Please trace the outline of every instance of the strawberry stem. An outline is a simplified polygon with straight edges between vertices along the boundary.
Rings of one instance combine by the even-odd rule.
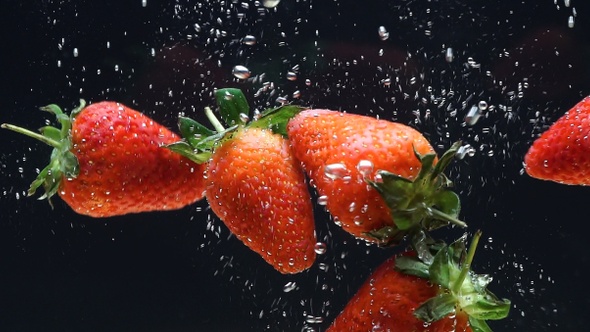
[[[482,230],[478,230],[474,235],[466,256],[461,268],[460,274],[456,281],[452,287],[452,292],[456,294],[460,291],[462,285],[467,275],[470,270],[477,246],[482,234]]]
[[[62,144],[62,143],[53,139],[47,137],[43,135],[21,127],[10,124],[4,123],[1,126],[1,128],[8,129],[18,133],[23,134],[30,137],[38,140],[46,144],[55,148],[61,148]]]
[[[209,107],[205,107],[204,110],[205,114],[217,132],[221,132],[225,130],[224,126],[221,123],[214,114],[211,108]]]

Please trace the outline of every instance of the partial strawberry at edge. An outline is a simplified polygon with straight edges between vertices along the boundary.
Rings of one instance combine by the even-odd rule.
[[[537,139],[533,143],[525,157],[525,170],[530,176],[538,179],[552,181],[563,184],[572,185],[590,185],[590,96],[585,98],[568,111]]]
[[[49,126],[43,127],[40,134],[12,125],[4,124],[1,127],[13,130],[40,140],[54,147],[49,165],[41,171],[29,190],[29,195],[34,194],[38,187],[43,186],[46,192],[41,198],[50,198],[57,193],[72,209],[78,213],[94,217],[108,217],[134,213],[180,209],[204,197],[205,185],[203,176],[204,166],[196,165],[185,158],[173,153],[161,146],[180,140],[174,133],[143,114],[118,103],[109,101],[94,103],[87,106],[81,100],[81,105],[68,116],[56,105],[50,105],[41,109],[54,114],[61,125],[60,129]]]
[[[432,147],[418,131],[402,124],[360,115],[319,109],[301,111],[287,125],[288,134],[294,154],[300,161],[320,196],[327,199],[326,207],[337,223],[354,236],[383,245],[397,244],[406,234],[418,228],[432,229],[451,223],[465,227],[464,223],[456,219],[459,212],[459,200],[456,194],[446,189],[452,185],[442,172],[452,159],[458,146],[454,146],[439,163]]]
[[[481,233],[477,231],[467,252],[465,245],[466,237],[461,238],[450,245],[440,242],[436,242],[423,233],[422,243],[416,246],[416,251],[407,252],[402,255],[390,258],[377,268],[340,313],[327,331],[335,332],[344,331],[465,331],[488,332],[492,331],[485,320],[498,320],[507,317],[510,309],[510,300],[500,299],[485,288],[492,281],[490,276],[473,273],[470,268]]]

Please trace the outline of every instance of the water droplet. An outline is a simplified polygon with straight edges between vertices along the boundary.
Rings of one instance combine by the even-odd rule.
[[[327,247],[325,243],[321,242],[317,242],[315,245],[314,250],[317,253],[315,254],[321,255],[327,252]]]
[[[569,28],[573,28],[575,24],[575,21],[574,16],[569,16],[568,21],[568,26]]]
[[[142,7],[147,7],[147,0],[143,0],[141,1]]]
[[[78,57],[79,53],[78,49],[76,48],[74,48],[73,51],[73,55],[74,57]]]
[[[347,175],[348,171],[345,164],[340,163],[336,163],[334,164],[330,164],[325,167],[324,172],[325,176],[333,180],[340,179],[341,179]]]
[[[292,71],[288,72],[286,77],[287,77],[288,80],[293,81],[297,80],[297,74],[294,72],[290,72]]]
[[[317,316],[307,315],[306,318],[306,322],[312,324],[319,324],[323,322],[323,317]]]
[[[257,41],[255,36],[251,35],[247,35],[242,39],[243,44],[248,45],[255,45]]]
[[[447,48],[445,54],[445,60],[450,63],[451,62],[454,60],[454,52],[452,48]]]
[[[306,78],[305,83],[307,86],[311,86],[312,83],[310,79],[307,79]]]
[[[296,99],[300,98],[301,97],[301,93],[298,89],[297,91],[293,92],[292,97]]]
[[[378,29],[379,38],[382,40],[387,40],[389,37],[389,33],[384,26],[380,26]]]
[[[374,182],[379,183],[383,183],[383,179],[381,173],[378,173],[375,175]]]
[[[325,195],[321,195],[323,196],[319,196],[317,200],[317,204],[320,205],[324,206],[327,205],[328,201],[328,197]]]
[[[361,226],[363,223],[362,219],[358,216],[355,216],[354,219],[354,224],[357,226]]]
[[[244,113],[240,113],[239,115],[240,121],[244,122],[242,123],[247,123],[249,121],[249,117],[248,115]]]
[[[488,106],[487,102],[482,100],[478,104],[478,108],[482,111],[483,111],[487,110]]]
[[[241,79],[246,79],[250,77],[251,73],[247,67],[241,65],[237,65],[232,69],[232,73],[236,78]]]
[[[369,177],[373,171],[374,167],[373,163],[371,161],[367,160],[360,160],[356,167],[359,172],[365,178]]]
[[[471,157],[475,154],[475,148],[468,144],[467,144],[460,147],[459,148],[456,153],[455,156],[457,159],[461,160],[467,155]]]
[[[294,282],[288,282],[284,285],[283,290],[285,293],[289,292],[297,288],[297,284]]]
[[[467,125],[472,126],[476,124],[480,117],[481,117],[482,113],[479,107],[474,105],[471,108],[465,117],[465,121]]]
[[[277,6],[280,2],[280,0],[263,0],[262,2],[264,7],[267,8],[273,8]]]

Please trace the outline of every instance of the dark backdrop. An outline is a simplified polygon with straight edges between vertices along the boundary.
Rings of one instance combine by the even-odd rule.
[[[585,284],[588,261],[585,228],[590,191],[583,187],[568,187],[532,179],[522,174],[522,159],[532,140],[563,112],[590,92],[588,12],[581,1],[572,0],[570,7],[550,1],[426,1],[282,1],[276,9],[266,10],[253,1],[147,1],[145,8],[140,1],[2,1],[0,119],[36,129],[48,118],[37,107],[55,102],[70,110],[80,97],[92,101],[117,100],[142,111],[173,129],[179,112],[195,118],[202,117],[200,110],[213,102],[211,95],[215,88],[234,86],[242,88],[257,109],[275,105],[279,95],[295,103],[384,117],[409,124],[424,132],[440,152],[459,138],[472,145],[478,153],[455,163],[450,171],[463,202],[463,216],[473,230],[483,229],[484,240],[476,258],[475,271],[491,273],[495,278],[490,288],[499,296],[511,298],[514,304],[510,318],[491,324],[495,331],[581,331],[590,323],[587,313],[590,295]],[[0,331],[300,331],[308,326],[323,331],[377,264],[400,249],[379,249],[357,242],[331,223],[323,210],[316,207],[318,238],[329,246],[311,270],[294,276],[281,276],[236,240],[202,202],[178,211],[135,215],[98,220],[75,214],[57,198],[54,207],[24,195],[37,170],[46,164],[49,148],[7,131],[1,131],[0,154]],[[494,106],[473,126],[465,126],[462,116],[481,99]],[[246,82],[233,79],[230,68],[238,64],[247,65],[254,75],[266,74],[262,79]],[[460,230],[441,230],[435,234],[449,241],[461,235]],[[249,34],[258,37],[257,45],[244,45],[240,39]],[[387,28],[390,38],[381,41],[377,33],[379,25]],[[577,17],[573,29],[566,26],[574,6]],[[286,80],[286,72],[296,68],[298,80]],[[445,61],[445,50],[453,48],[454,61]],[[287,293],[282,287],[292,281],[297,287]],[[263,82],[274,83],[263,90]]]

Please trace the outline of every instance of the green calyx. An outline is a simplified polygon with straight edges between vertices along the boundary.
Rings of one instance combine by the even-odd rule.
[[[241,90],[233,88],[216,89],[215,97],[221,119],[228,128],[223,125],[215,116],[210,108],[205,108],[205,112],[214,129],[213,130],[190,118],[184,117],[179,117],[179,129],[183,140],[167,145],[166,148],[178,153],[199,164],[206,163],[211,156],[216,145],[231,138],[233,132],[240,128],[267,128],[278,134],[287,136],[286,126],[289,120],[304,108],[293,105],[284,105],[276,108],[272,108],[258,114],[252,115],[246,98]]]
[[[39,187],[43,186],[45,193],[39,199],[48,199],[51,205],[50,198],[57,193],[63,177],[70,178],[74,178],[78,176],[79,170],[79,166],[77,158],[70,150],[72,146],[71,139],[71,132],[72,122],[75,116],[84,108],[86,104],[84,100],[80,100],[80,105],[72,111],[69,116],[64,113],[59,106],[52,104],[40,108],[41,110],[54,114],[61,127],[46,126],[39,129],[40,133],[35,132],[15,125],[3,123],[1,127],[36,139],[48,145],[53,147],[49,163],[39,174],[36,179],[32,182],[28,191],[28,195],[33,196]]]
[[[453,185],[443,172],[453,159],[462,143],[458,142],[448,149],[435,164],[437,154],[433,153],[421,155],[414,149],[414,154],[421,163],[421,170],[415,179],[411,180],[383,170],[379,171],[381,181],[366,180],[369,184],[379,192],[390,209],[394,221],[394,225],[371,231],[366,234],[377,240],[379,244],[384,245],[396,244],[408,234],[413,233],[418,229],[433,230],[450,224],[462,227],[468,226],[462,221],[457,219],[460,211],[460,200],[456,193],[448,189]]]
[[[435,242],[425,232],[421,232],[421,236],[414,238],[419,239],[412,246],[416,252],[416,257],[404,256],[396,258],[396,269],[406,274],[413,275],[427,279],[440,287],[439,294],[420,305],[415,311],[415,316],[425,322],[430,323],[436,321],[461,310],[469,316],[469,323],[473,331],[480,332],[492,332],[485,320],[499,320],[508,316],[511,303],[509,299],[500,299],[486,289],[492,279],[489,275],[472,273],[471,266],[477,245],[481,236],[481,231],[477,231],[469,247],[466,251],[466,235],[450,245],[439,242]]]

